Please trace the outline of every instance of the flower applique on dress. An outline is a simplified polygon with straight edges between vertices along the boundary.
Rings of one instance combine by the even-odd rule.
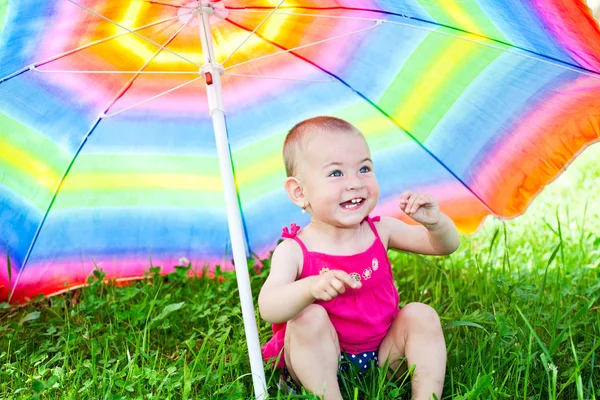
[[[319,271],[319,275],[321,275],[329,271],[330,269],[328,267],[324,267]]]
[[[377,258],[373,258],[372,263],[372,269],[373,271],[377,271],[378,269],[378,260]]]
[[[366,280],[370,279],[372,275],[372,271],[371,267],[367,267],[364,271],[363,270],[362,277]]]

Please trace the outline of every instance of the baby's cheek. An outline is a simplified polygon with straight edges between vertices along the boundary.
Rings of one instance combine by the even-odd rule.
[[[375,192],[379,193],[379,185],[377,180],[375,176],[374,175],[370,181],[369,180],[369,185],[371,189]]]
[[[376,199],[378,199],[379,195],[380,192],[378,183],[375,181],[369,188],[370,195]]]

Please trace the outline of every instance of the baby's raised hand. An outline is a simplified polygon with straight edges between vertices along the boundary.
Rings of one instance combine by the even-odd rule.
[[[440,219],[440,211],[438,202],[433,196],[420,193],[414,193],[408,190],[401,195],[399,202],[399,208],[414,220],[426,226],[436,225]]]
[[[344,293],[347,287],[354,289],[360,288],[362,284],[360,282],[356,281],[346,272],[339,270],[330,270],[320,275],[312,277],[313,281],[310,286],[310,293],[314,298],[316,300],[320,300],[327,301],[331,300],[339,295]]]

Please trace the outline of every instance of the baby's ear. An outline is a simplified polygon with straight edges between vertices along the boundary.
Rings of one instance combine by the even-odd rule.
[[[288,177],[284,183],[284,187],[289,197],[297,206],[301,207],[305,204],[305,199],[302,188],[301,183],[296,177]]]

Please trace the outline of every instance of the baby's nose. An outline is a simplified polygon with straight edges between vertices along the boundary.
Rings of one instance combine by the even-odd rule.
[[[350,190],[352,190],[364,187],[364,183],[363,180],[357,177],[353,178],[348,179],[347,185],[347,189]]]

